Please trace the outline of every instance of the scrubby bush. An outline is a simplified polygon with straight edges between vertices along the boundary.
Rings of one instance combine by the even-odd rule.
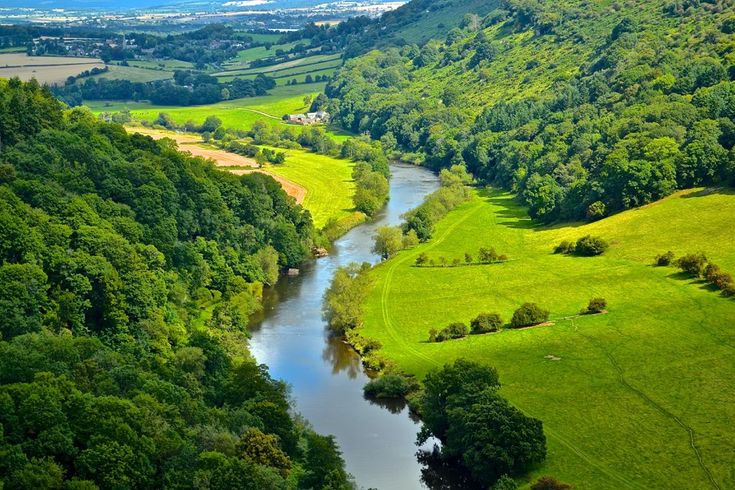
[[[472,320],[470,325],[472,334],[481,334],[498,331],[502,325],[502,320],[499,314],[495,313],[482,313]]]
[[[430,341],[435,342],[439,342],[466,337],[470,331],[468,326],[460,322],[451,324],[439,331],[432,330],[430,333]]]
[[[582,256],[595,256],[602,255],[609,247],[608,243],[603,238],[587,235],[576,242],[574,249],[574,254]]]
[[[575,247],[574,242],[568,240],[564,240],[559,244],[555,247],[554,252],[556,254],[570,254],[574,253]]]
[[[512,478],[507,475],[503,475],[491,488],[491,490],[517,490],[518,486],[516,482]]]
[[[417,383],[414,379],[398,374],[387,374],[380,377],[373,379],[366,384],[363,389],[365,396],[373,398],[403,398],[411,392],[417,389]]]
[[[428,263],[429,259],[428,255],[424,252],[423,252],[416,258],[415,262],[415,266],[422,266]]]
[[[724,291],[733,285],[733,279],[731,275],[721,270],[720,267],[713,263],[708,263],[704,270],[704,276],[707,281],[715,286],[719,289]]]
[[[706,256],[701,252],[699,253],[686,255],[680,258],[677,262],[678,267],[684,272],[692,276],[697,277],[702,276],[707,260]]]
[[[582,310],[581,314],[598,314],[604,312],[607,306],[607,301],[603,298],[591,298],[586,309]]]
[[[559,481],[555,478],[551,476],[541,476],[535,483],[530,486],[531,490],[567,490],[573,488],[569,485]]]
[[[511,326],[515,328],[531,326],[546,322],[549,316],[549,311],[544,310],[534,303],[525,303],[514,312],[511,322]]]
[[[490,263],[498,261],[498,255],[494,248],[480,248],[478,256],[481,263]]]
[[[668,266],[674,262],[675,255],[671,250],[663,254],[655,256],[655,265],[661,267]]]

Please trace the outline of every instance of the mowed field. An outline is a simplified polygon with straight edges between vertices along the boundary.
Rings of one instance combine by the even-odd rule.
[[[286,163],[277,165],[268,165],[264,168],[268,173],[288,179],[305,187],[307,191],[303,206],[311,212],[315,227],[321,229],[330,220],[344,220],[355,214],[353,200],[355,192],[355,183],[352,177],[353,162],[343,159],[339,159],[303,150],[284,150],[274,147],[274,151],[286,151]]]
[[[735,274],[735,193],[730,190],[680,192],[662,201],[591,224],[536,227],[509,194],[492,191],[482,192],[438,223],[432,241],[402,254],[373,270],[375,284],[366,307],[364,334],[383,343],[382,354],[396,361],[401,369],[422,376],[429,370],[461,357],[493,365],[499,370],[504,395],[526,413],[543,421],[550,451],[545,464],[530,476],[552,474],[579,489],[680,489],[735,488],[735,389],[735,300],[724,298],[701,282],[684,277],[674,268],[652,267],[653,256],[671,250],[679,255],[702,250],[725,270]],[[525,302],[535,302],[549,310],[554,325],[479,336],[437,344],[426,342],[429,330],[458,321],[467,323],[480,312],[499,312],[507,323],[516,307]],[[479,247],[492,247],[511,260],[501,264],[447,268],[414,268],[415,258],[424,251],[431,258],[463,258],[465,250],[476,257]],[[572,240],[588,234],[601,236],[612,244],[604,256],[589,258],[552,255],[553,247],[564,239]],[[575,316],[593,296],[608,300],[609,314],[583,317]]]
[[[105,66],[102,60],[94,58],[64,57],[28,56],[24,53],[2,53],[0,57],[0,78],[8,78],[17,77],[25,81],[35,78],[40,83],[53,84],[63,84],[69,76],[74,76],[84,71],[94,68],[101,68]]]

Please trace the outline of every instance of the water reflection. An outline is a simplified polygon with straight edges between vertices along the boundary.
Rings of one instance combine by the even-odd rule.
[[[431,450],[421,449],[416,453],[417,461],[422,465],[421,474],[421,481],[428,488],[432,490],[481,490],[484,488],[472,480],[468,472],[455,460],[449,460],[442,458],[439,447],[435,445]]]
[[[335,337],[329,337],[326,341],[322,355],[322,359],[332,366],[332,374],[338,374],[342,372],[346,373],[350,379],[356,379],[363,369],[359,355],[341,338]]]

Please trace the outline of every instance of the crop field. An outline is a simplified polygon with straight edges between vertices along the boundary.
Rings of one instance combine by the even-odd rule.
[[[160,70],[167,71],[191,69],[195,66],[191,63],[186,61],[172,59],[170,60],[128,60],[129,66],[153,70]]]
[[[283,177],[305,187],[307,191],[303,206],[310,211],[316,228],[322,228],[330,219],[341,220],[348,218],[354,214],[353,198],[355,191],[355,184],[352,178],[352,169],[354,164],[346,160],[301,150],[285,150],[273,148],[277,151],[285,151],[287,156],[284,164],[266,166],[265,170],[269,173]]]
[[[75,76],[82,72],[96,67],[101,69],[105,65],[100,59],[92,58],[66,57],[30,57],[23,53],[2,53],[0,57],[0,78],[8,78],[17,77],[24,81],[34,78],[40,83],[55,84],[63,84],[69,76]]]
[[[282,50],[287,51],[294,47],[297,43],[288,43],[284,44],[274,45],[269,49],[263,46],[260,46],[240,51],[235,59],[234,59],[224,64],[229,69],[249,68],[250,62],[260,59],[275,56],[276,50]]]
[[[430,369],[461,357],[490,364],[499,370],[503,393],[524,412],[543,421],[550,451],[546,462],[528,478],[550,473],[578,489],[735,488],[735,447],[729,443],[735,436],[735,391],[731,388],[735,373],[735,300],[724,298],[703,283],[684,276],[672,267],[652,267],[653,257],[670,249],[678,255],[702,251],[724,270],[735,274],[735,234],[731,231],[735,205],[735,191],[697,189],[678,193],[664,200],[590,224],[568,224],[549,227],[536,226],[509,194],[486,190],[452,212],[436,226],[433,239],[386,262],[372,272],[375,284],[365,308],[364,335],[382,342],[382,354],[395,361],[402,370],[422,376]],[[552,325],[470,337],[442,343],[427,343],[429,329],[459,321],[467,323],[481,312],[499,312],[507,323],[516,307],[531,301],[550,311]],[[431,258],[464,259],[465,251],[476,257],[479,247],[493,247],[510,258],[506,263],[439,268],[413,266],[417,256],[424,251]],[[590,234],[600,236],[612,245],[602,257],[585,258],[551,254],[555,244]],[[577,316],[591,297],[607,298],[609,314]]]
[[[283,62],[278,64],[253,68],[222,71],[214,74],[214,76],[231,76],[254,75],[262,73],[271,76],[278,76],[279,73],[298,67],[302,67],[318,65],[324,63],[339,65],[340,57],[337,53],[334,55],[318,55],[295,59]]]

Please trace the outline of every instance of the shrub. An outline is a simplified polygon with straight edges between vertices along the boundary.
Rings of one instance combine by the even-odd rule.
[[[570,254],[574,252],[575,247],[574,243],[568,240],[563,240],[554,250],[554,254]]]
[[[453,323],[441,330],[433,336],[433,341],[438,342],[466,337],[470,331],[468,326],[460,322],[456,322],[458,323]],[[432,332],[430,332],[430,341],[432,338]]]
[[[491,488],[491,490],[514,490],[518,489],[518,485],[516,483],[512,478],[507,475],[502,475],[498,480]]]
[[[707,281],[715,286],[719,289],[724,291],[729,287],[733,285],[733,279],[731,275],[722,271],[716,264],[708,263],[704,270],[704,276]]]
[[[596,314],[604,312],[607,306],[607,301],[603,298],[594,298],[590,299],[589,303],[586,309],[582,310],[581,314]]]
[[[424,252],[423,252],[416,258],[415,262],[415,266],[422,266],[426,264],[429,260],[429,259],[428,255]]]
[[[500,256],[499,254],[497,261],[500,262],[504,262],[508,260],[508,259],[507,255],[503,254],[501,254]]]
[[[695,277],[700,277],[704,270],[707,259],[705,255],[701,253],[686,255],[680,258],[677,263],[678,267],[684,272]]]
[[[671,251],[669,251],[664,254],[657,255],[655,259],[655,265],[661,267],[668,266],[674,262],[675,254]]]
[[[735,296],[735,285],[731,284],[730,285],[723,289],[722,291],[722,295],[726,297],[731,297]]]
[[[555,478],[551,476],[542,476],[535,483],[531,485],[530,490],[567,490],[572,488],[570,485],[560,482]]]
[[[548,320],[549,312],[540,308],[539,306],[534,303],[525,303],[514,312],[511,322],[511,326],[515,328],[531,326],[546,322]]]
[[[475,319],[473,319],[470,325],[472,334],[481,334],[498,331],[502,325],[502,320],[499,314],[495,313],[483,313],[478,315]]]
[[[465,253],[464,255],[464,259],[466,264],[472,264],[473,262],[473,257],[469,253]]]
[[[484,248],[480,248],[479,253],[479,261],[482,263],[490,263],[498,261],[498,255],[494,248],[492,247],[488,249]]]
[[[582,256],[595,256],[602,255],[607,250],[609,246],[607,242],[601,238],[588,235],[578,240],[574,248],[574,254]]]
[[[395,374],[386,374],[386,375],[373,379],[366,384],[363,388],[365,396],[375,398],[403,398],[417,388],[416,381],[401,375]]]

